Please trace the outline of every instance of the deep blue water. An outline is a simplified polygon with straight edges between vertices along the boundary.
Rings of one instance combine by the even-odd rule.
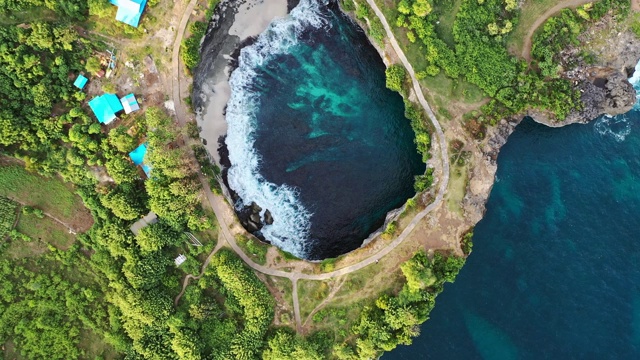
[[[517,128],[501,151],[498,160],[497,180],[489,198],[485,217],[475,228],[473,252],[454,284],[447,284],[420,336],[411,346],[403,346],[384,356],[385,360],[418,359],[640,359],[640,112],[634,111],[615,119],[602,118],[587,125],[573,125],[554,130],[525,119]]]
[[[240,58],[240,67],[231,76],[232,98],[226,115],[230,126],[227,140],[232,166],[229,172],[230,187],[242,197],[241,206],[255,201],[263,210],[268,210],[273,214],[274,224],[263,228],[264,237],[278,246],[303,258],[318,259],[337,256],[357,248],[368,235],[382,225],[387,212],[400,206],[414,194],[413,187],[414,176],[424,173],[425,168],[413,142],[415,135],[404,115],[404,106],[401,96],[385,88],[384,64],[364,33],[332,3],[324,4],[315,0],[303,0],[287,19],[275,22],[265,31],[254,45],[244,49]]]

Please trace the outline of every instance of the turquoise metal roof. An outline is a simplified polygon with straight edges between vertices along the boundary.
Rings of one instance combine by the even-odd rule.
[[[73,85],[78,88],[82,90],[88,81],[88,79],[82,75],[79,75],[75,81]]]
[[[147,165],[143,163],[145,156],[147,152],[147,144],[143,143],[131,152],[129,154],[130,157],[133,162],[136,166],[140,165],[147,176],[149,176],[151,168]]]
[[[118,112],[124,110],[118,98],[115,94],[104,94],[100,96],[93,99],[88,103],[100,123],[105,124],[109,123],[115,119]]]
[[[137,28],[142,14],[144,10],[147,0],[110,0],[110,3],[117,6],[118,8],[116,15],[116,20],[120,21]]]

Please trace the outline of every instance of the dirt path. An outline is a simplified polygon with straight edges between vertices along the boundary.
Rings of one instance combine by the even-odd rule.
[[[197,3],[197,0],[191,0],[184,11],[182,18],[176,32],[176,37],[173,45],[171,67],[171,83],[172,95],[174,103],[176,117],[179,126],[184,126],[186,123],[185,111],[181,96],[180,65],[180,46],[182,42],[185,30],[191,15]]]
[[[632,10],[637,12],[640,11],[640,0],[632,0],[631,5]]]
[[[199,275],[195,276],[191,274],[186,275],[182,287],[181,292],[177,296],[174,301],[174,305],[177,306],[186,289],[189,284],[190,280],[194,279],[196,280],[200,279],[203,275],[205,271],[213,256],[222,248],[225,243],[219,236],[218,242],[216,246],[209,255],[203,264]]]
[[[339,279],[339,283],[338,283],[332,288],[330,292],[321,303],[316,306],[310,313],[307,317],[302,325],[303,330],[316,313],[326,306],[326,304],[332,300],[337,293],[342,287],[346,280],[346,277],[342,277],[344,278]]]
[[[525,37],[524,42],[522,56],[527,62],[531,62],[532,39],[535,32],[547,19],[555,15],[563,9],[569,7],[574,8],[584,4],[592,2],[594,0],[565,0],[561,1],[553,7],[549,9],[536,20],[531,27],[529,31]],[[637,6],[638,0],[633,0],[633,4]]]
[[[59,219],[51,214],[47,212],[43,211],[43,214],[51,219],[56,222],[63,226],[68,230],[70,234],[76,235],[80,230],[74,228],[69,224]],[[9,199],[19,204],[23,207],[26,206],[30,206],[30,205],[17,199],[9,197]],[[17,226],[20,214],[18,214],[18,218],[16,219],[16,223],[13,227]]]
[[[226,242],[248,266],[257,271],[267,275],[287,278],[292,281],[294,313],[298,332],[302,330],[297,284],[298,279],[313,280],[325,280],[345,275],[373,264],[392,251],[406,239],[422,219],[441,204],[447,189],[449,181],[450,166],[445,137],[441,127],[425,98],[417,79],[413,68],[400,47],[385,17],[373,0],[366,0],[369,4],[381,21],[391,45],[407,71],[411,78],[416,95],[434,127],[437,140],[434,144],[439,151],[442,162],[440,185],[435,200],[415,216],[398,237],[377,253],[357,263],[331,272],[319,274],[307,274],[297,271],[287,272],[258,264],[248,257],[238,245],[230,229],[230,225],[234,223],[234,214],[222,196],[214,195],[211,191],[207,180],[200,172],[199,177],[207,200],[214,211],[220,226],[219,242],[218,246]],[[188,20],[197,0],[192,0],[184,12],[174,43],[172,62],[172,93],[178,125],[183,126],[186,122],[184,105],[180,96],[180,76],[179,49]],[[190,279],[188,275],[184,280],[182,295]],[[180,300],[180,294],[175,303]]]

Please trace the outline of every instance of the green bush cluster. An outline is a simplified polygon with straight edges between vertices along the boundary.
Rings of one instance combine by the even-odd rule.
[[[390,66],[385,70],[386,80],[386,87],[391,90],[398,92],[402,92],[404,84],[406,80],[406,69],[401,65],[395,64]]]
[[[87,4],[87,0],[60,0],[56,1],[44,0],[0,0],[0,12],[11,14],[11,12],[18,11],[29,11],[35,8],[45,8],[53,11],[58,15],[76,20],[83,20],[86,18],[88,6]]]
[[[204,22],[197,21],[191,24],[190,29],[191,35],[182,41],[180,52],[181,58],[186,67],[191,71],[197,66],[200,60],[200,43],[207,30],[207,23]]]
[[[11,230],[15,222],[16,216],[16,212],[17,204],[11,200],[5,197],[0,196],[0,242]]]
[[[391,351],[400,344],[409,345],[419,333],[419,325],[428,319],[428,315],[435,305],[435,298],[442,291],[444,282],[452,282],[464,264],[465,259],[435,252],[433,259],[429,259],[424,252],[420,251],[409,260],[400,266],[406,279],[406,283],[397,295],[389,294],[382,295],[372,304],[365,306],[359,318],[355,321],[345,342],[335,345],[333,353],[336,358],[349,360],[378,358],[384,351]]]

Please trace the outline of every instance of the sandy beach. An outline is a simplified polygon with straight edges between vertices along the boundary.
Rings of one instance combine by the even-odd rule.
[[[263,32],[273,19],[286,16],[288,12],[288,0],[229,0],[222,3],[211,21],[207,35],[202,45],[202,61],[194,73],[194,84],[193,99],[197,115],[197,122],[201,129],[201,137],[206,143],[206,148],[220,166],[220,156],[218,152],[219,141],[226,134],[227,128],[224,112],[231,93],[228,81],[232,68],[232,55],[244,41]]]

